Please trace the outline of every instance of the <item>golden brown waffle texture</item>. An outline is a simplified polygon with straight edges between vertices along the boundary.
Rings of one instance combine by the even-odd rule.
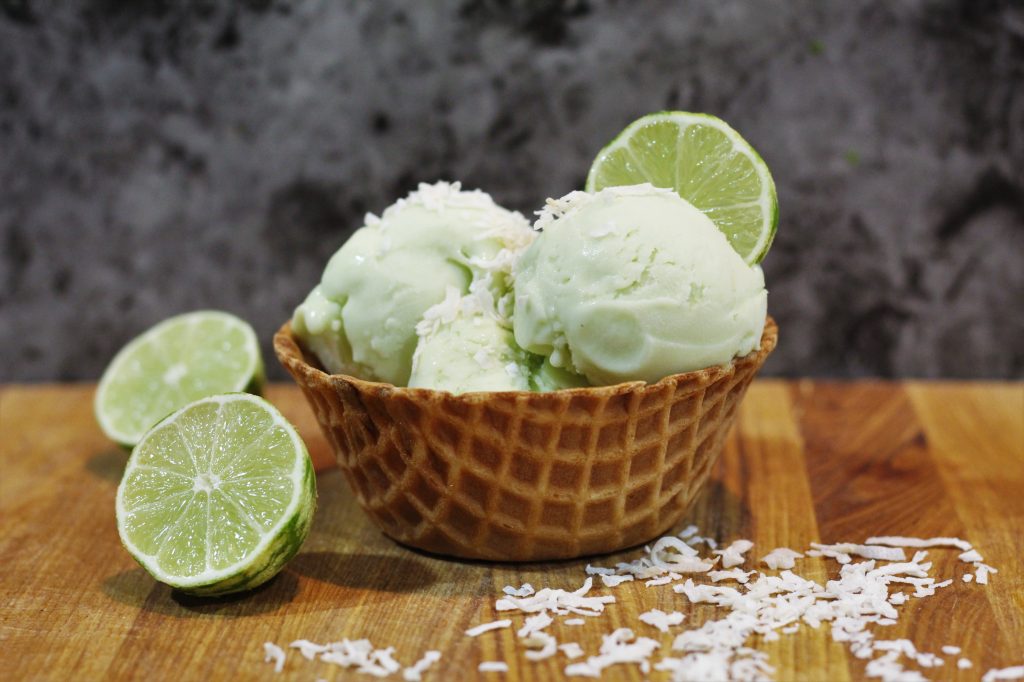
[[[340,467],[363,509],[387,535],[402,543],[438,554],[502,561],[546,560],[609,552],[646,542],[678,522],[704,483],[718,455],[746,389],[777,342],[777,325],[768,317],[759,349],[725,366],[670,376],[654,384],[634,383],[542,393],[528,392],[473,393],[458,395],[426,389],[401,388],[323,372],[296,342],[287,323],[273,337],[276,355],[302,389],[336,455]]]

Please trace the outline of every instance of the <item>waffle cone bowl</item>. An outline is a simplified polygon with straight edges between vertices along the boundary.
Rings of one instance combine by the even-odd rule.
[[[274,336],[275,353],[304,393],[336,455],[338,464],[363,509],[383,532],[401,543],[435,553],[465,558],[507,561],[562,559],[609,552],[640,544],[662,533],[678,522],[702,487],[721,449],[748,386],[777,342],[777,325],[768,317],[759,349],[726,365],[670,376],[652,385],[641,382],[540,393],[522,391],[456,394],[426,389],[401,388],[321,371],[314,356],[303,351],[287,323]]]

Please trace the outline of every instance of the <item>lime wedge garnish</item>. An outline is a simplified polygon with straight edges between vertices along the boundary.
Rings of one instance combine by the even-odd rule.
[[[116,513],[119,534],[125,547],[155,579],[193,595],[218,595],[250,589],[273,577],[298,550],[308,534],[316,499],[314,470],[304,443],[278,410],[260,397],[242,393],[207,397],[181,408],[148,431],[132,452],[117,492]]]
[[[733,247],[749,265],[764,259],[774,237],[778,221],[778,209],[775,186],[767,166],[758,154],[738,133],[722,120],[711,115],[682,112],[662,112],[645,116],[633,122],[598,154],[591,167],[586,184],[587,191],[594,192],[607,187],[650,183],[655,186],[672,189],[707,215],[726,236]]]
[[[263,379],[263,365],[255,332],[246,322],[230,314],[216,311],[198,311],[177,316],[161,322],[127,344],[113,359],[102,376],[95,399],[95,413],[100,426],[111,439],[128,446],[134,445],[151,426],[171,412],[194,400],[214,394],[238,391],[259,392]]]

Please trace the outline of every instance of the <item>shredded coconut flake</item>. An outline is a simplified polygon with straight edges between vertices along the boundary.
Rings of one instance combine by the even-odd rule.
[[[601,575],[601,580],[606,587],[615,587],[624,582],[634,581],[634,577],[631,575]]]
[[[557,641],[555,637],[543,631],[537,631],[522,639],[523,643],[529,648],[525,653],[526,660],[537,661],[549,658],[557,653]]]
[[[975,575],[975,579],[978,584],[984,585],[988,584],[988,577],[990,573],[997,573],[998,571],[992,567],[979,562],[974,564],[976,570]]]
[[[508,672],[508,667],[507,663],[498,661],[489,661],[485,662],[481,662],[478,666],[478,672],[500,672],[504,673]]]
[[[982,678],[982,682],[995,682],[999,680],[1015,680],[1024,679],[1024,665],[1020,665],[1001,669],[989,669]]]
[[[286,659],[286,653],[281,647],[271,642],[264,642],[264,649],[265,653],[264,662],[273,662],[275,674],[282,672]]]
[[[563,652],[568,659],[572,660],[584,656],[584,651],[578,643],[572,642],[559,645],[558,649]]]
[[[295,648],[299,649],[301,655],[308,660],[315,660],[316,656],[329,650],[329,647],[312,642],[303,639],[294,641],[288,647]]]
[[[743,539],[735,541],[723,550],[713,550],[713,553],[721,556],[723,567],[728,569],[742,564],[745,560],[744,553],[748,551],[753,547],[753,543],[748,540]]]
[[[902,548],[871,545],[861,545],[850,543],[842,543],[830,545],[811,543],[812,548],[823,553],[827,552],[846,555],[854,555],[869,559],[889,561],[906,561],[906,556]]]
[[[592,575],[609,576],[616,575],[615,569],[604,567],[595,566],[588,564],[585,569],[585,573],[588,575]]]
[[[420,682],[422,679],[422,673],[425,671],[441,658],[441,652],[434,650],[426,652],[421,659],[409,667],[403,670],[403,679],[407,682]]]
[[[769,554],[762,558],[762,562],[772,570],[785,569],[792,569],[795,565],[794,559],[804,557],[804,555],[791,549],[785,548],[777,548],[772,550]]]
[[[639,620],[656,628],[662,632],[667,633],[670,626],[681,624],[685,615],[677,611],[666,613],[658,609],[654,609],[640,615]]]
[[[733,569],[722,571],[711,571],[706,575],[715,583],[725,580],[734,580],[742,584],[747,583],[750,575],[757,571],[744,571],[738,567]]]
[[[517,636],[521,638],[526,638],[537,632],[541,631],[550,625],[554,621],[546,612],[542,612],[527,618],[524,624],[517,632]]]
[[[680,574],[673,572],[666,573],[667,574],[645,581],[645,586],[650,587],[659,586],[668,584],[682,578]]]
[[[511,586],[506,586],[503,590],[504,594],[509,596],[522,598],[533,595],[535,591],[532,585],[528,583],[524,583],[520,588],[515,588]]]
[[[481,624],[464,631],[466,635],[472,637],[476,637],[484,633],[491,631],[510,627],[512,623],[510,619],[503,619]]]
[[[812,557],[826,557],[831,558],[842,564],[849,564],[852,560],[849,554],[829,548],[825,548],[821,549],[812,549],[806,552],[806,555]]]
[[[871,537],[866,540],[866,544],[871,545],[883,545],[895,547],[921,548],[942,547],[950,547],[960,549],[965,552],[972,549],[971,544],[962,539],[950,537],[939,537],[926,539],[900,536],[881,536],[879,537]]]

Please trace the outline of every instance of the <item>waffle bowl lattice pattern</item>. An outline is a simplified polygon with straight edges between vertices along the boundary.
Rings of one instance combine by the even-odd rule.
[[[543,393],[515,392],[453,394],[425,389],[400,388],[322,372],[296,342],[287,324],[275,334],[274,345],[279,359],[301,387],[335,453],[339,465],[363,509],[385,533],[400,542],[432,552],[467,558],[514,561],[566,558],[613,551],[647,541],[676,524],[704,483],[721,449],[745,391],[777,341],[777,326],[768,318],[759,350],[724,366],[670,376],[654,384],[635,383]]]

